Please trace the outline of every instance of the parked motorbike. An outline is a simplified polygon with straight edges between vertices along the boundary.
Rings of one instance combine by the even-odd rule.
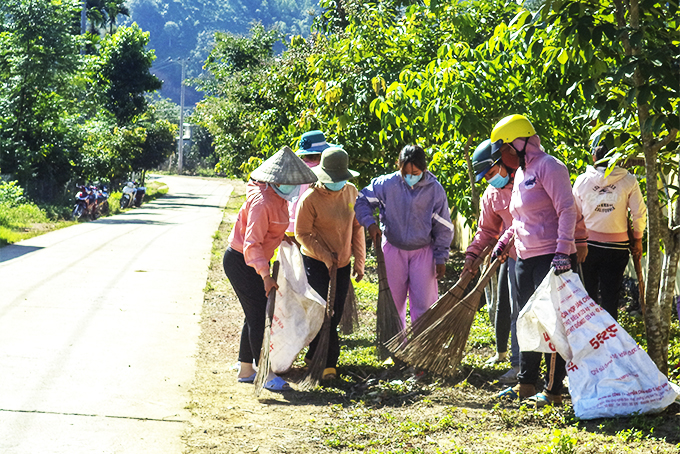
[[[99,213],[109,213],[108,190],[107,186],[103,185],[99,187],[93,187],[96,192],[97,207]]]
[[[120,209],[131,208],[135,204],[137,189],[134,182],[130,181],[123,187],[122,194],[120,201]]]
[[[75,197],[76,199],[76,203],[72,212],[72,219],[77,220],[83,216],[88,216],[94,221],[98,216],[98,211],[97,196],[93,190],[85,185],[77,186],[79,190]]]

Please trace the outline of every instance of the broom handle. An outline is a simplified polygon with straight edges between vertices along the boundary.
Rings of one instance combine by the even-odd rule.
[[[487,269],[478,282],[475,286],[473,290],[463,301],[467,301],[469,296],[475,293],[481,293],[482,289],[486,286],[493,275],[497,270],[500,266],[502,262],[497,257],[491,264]],[[514,246],[514,235],[506,245],[499,257],[508,252],[510,248]]]
[[[474,276],[479,269],[488,254],[492,251],[493,245],[488,245],[475,260],[472,267],[476,271],[471,272],[464,269],[460,275],[458,280],[454,286],[450,288],[447,292],[459,300],[463,297],[463,293]]]
[[[326,314],[328,318],[332,317],[334,310],[334,303],[336,294],[337,280],[337,266],[334,262],[329,271],[330,277],[328,296],[327,297]],[[333,253],[334,258],[337,258],[337,254]]]
[[[376,240],[374,241],[374,245],[376,252],[377,263],[378,265],[379,279],[386,277],[386,268],[383,250],[382,249],[381,240],[382,234],[376,236]]]
[[[267,317],[270,321],[273,317],[275,306],[275,302],[277,290],[276,288],[272,288],[268,297],[266,308],[267,313]],[[280,264],[281,263],[277,260],[273,263],[271,276],[275,281],[277,280]]]
[[[633,262],[638,281],[639,295],[639,301],[642,313],[645,314],[645,286],[644,277],[642,269],[641,256],[633,256]],[[629,246],[631,249],[634,239],[634,235],[632,227],[632,222],[630,218],[628,220],[628,228]]]

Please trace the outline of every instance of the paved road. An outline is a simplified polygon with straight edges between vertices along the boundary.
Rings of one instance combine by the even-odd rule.
[[[221,219],[224,206],[232,189],[225,180],[172,177],[160,178],[170,186],[169,195],[123,214],[59,230],[0,249],[0,453],[42,454],[51,453],[182,453],[181,437],[188,419],[188,388],[193,378],[201,307],[213,235]]]

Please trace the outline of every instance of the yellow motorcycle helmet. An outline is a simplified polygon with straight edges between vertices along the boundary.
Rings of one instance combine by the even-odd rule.
[[[523,115],[514,114],[506,117],[498,122],[492,131],[490,139],[492,143],[492,149],[494,152],[500,149],[503,144],[509,144],[518,138],[523,138],[530,137],[536,134],[536,131],[530,121]]]

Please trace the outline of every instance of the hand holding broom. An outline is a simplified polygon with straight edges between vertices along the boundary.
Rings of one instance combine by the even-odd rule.
[[[465,348],[483,290],[491,277],[495,273],[502,262],[501,258],[497,257],[487,269],[472,291],[440,318],[416,336],[400,350],[399,358],[412,365],[439,374],[452,374],[462,359]],[[503,249],[503,253],[507,253],[514,244],[514,236]]]
[[[270,356],[271,344],[271,325],[275,307],[275,302],[277,290],[276,281],[277,280],[280,263],[277,259],[273,264],[271,277],[274,281],[274,286],[269,288],[268,298],[266,307],[265,330],[264,328],[263,340],[258,363],[258,369],[254,383],[254,388],[255,394],[258,398],[267,380],[268,375],[271,368]]]
[[[389,341],[387,346],[392,353],[398,358],[402,357],[406,345],[409,341],[438,320],[451,309],[454,305],[458,303],[486,257],[492,249],[492,245],[488,245],[470,266],[464,268],[459,277],[458,281],[444,294],[409,327],[403,330]]]

